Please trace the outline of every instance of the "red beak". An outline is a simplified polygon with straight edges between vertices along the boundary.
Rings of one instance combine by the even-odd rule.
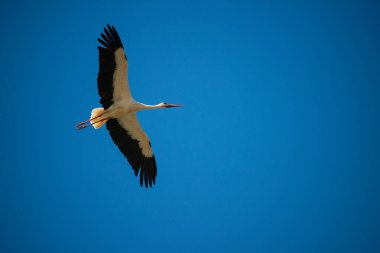
[[[179,107],[183,107],[183,105],[173,104],[166,104],[165,107],[168,108]]]

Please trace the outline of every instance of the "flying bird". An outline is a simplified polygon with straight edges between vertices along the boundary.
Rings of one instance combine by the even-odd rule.
[[[105,124],[113,141],[127,159],[133,170],[136,176],[140,175],[140,185],[147,187],[155,184],[157,169],[155,157],[148,137],[140,125],[137,118],[136,113],[142,110],[148,110],[166,108],[181,107],[181,105],[173,104],[162,102],[156,105],[149,105],[138,102],[132,96],[129,88],[128,75],[128,61],[119,35],[114,26],[107,25],[104,29],[104,33],[101,33],[98,41],[102,46],[98,46],[99,58],[99,70],[97,79],[98,93],[100,97],[101,108],[96,108],[91,111],[90,119],[77,124],[78,130],[93,126],[96,130]]]

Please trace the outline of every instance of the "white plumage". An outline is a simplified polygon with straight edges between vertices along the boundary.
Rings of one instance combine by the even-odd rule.
[[[105,123],[114,142],[125,156],[134,170],[136,177],[140,171],[140,185],[151,186],[155,183],[157,172],[155,157],[148,137],[140,125],[136,115],[137,111],[164,108],[180,107],[180,105],[170,104],[162,102],[156,105],[148,105],[135,101],[131,95],[128,80],[128,63],[121,40],[116,30],[113,26],[107,25],[98,41],[104,46],[98,46],[99,54],[99,71],[97,80],[98,86],[98,91],[103,108],[96,108],[92,110],[90,119],[77,124],[77,129],[82,129],[92,125],[97,130]]]

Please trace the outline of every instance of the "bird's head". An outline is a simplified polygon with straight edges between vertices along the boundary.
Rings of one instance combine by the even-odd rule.
[[[175,104],[171,104],[164,102],[162,102],[159,104],[161,108],[167,108],[180,107],[184,107],[181,105]]]

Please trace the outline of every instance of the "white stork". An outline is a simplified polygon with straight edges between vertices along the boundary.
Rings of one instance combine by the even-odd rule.
[[[154,105],[148,105],[135,101],[131,95],[128,80],[128,63],[121,40],[116,30],[113,26],[108,25],[104,30],[105,34],[101,33],[101,38],[97,39],[103,46],[98,46],[99,56],[99,70],[97,79],[98,91],[103,108],[96,108],[92,110],[90,119],[77,124],[78,130],[91,126],[98,130],[105,123],[113,141],[124,155],[133,169],[136,176],[140,173],[140,185],[146,187],[154,185],[157,172],[156,161],[148,137],[142,128],[141,128],[136,116],[137,111],[164,108],[181,107],[180,105],[164,103],[164,102]]]

